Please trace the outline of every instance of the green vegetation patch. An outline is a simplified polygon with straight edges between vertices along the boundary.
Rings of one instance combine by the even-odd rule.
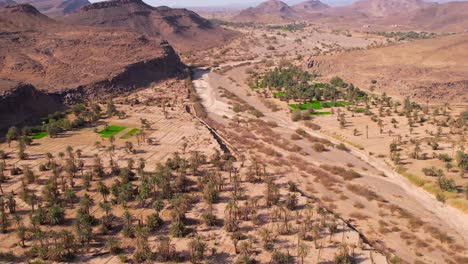
[[[353,112],[360,113],[365,113],[366,109],[362,108],[358,108],[353,110],[355,111]]]
[[[332,113],[330,112],[316,112],[314,113],[310,114],[314,116],[326,115],[330,115]]]
[[[137,128],[132,128],[134,129],[129,130],[126,134],[119,138],[122,139],[127,139],[133,136],[138,130]]]
[[[325,108],[339,107],[343,107],[348,104],[350,104],[348,102],[340,101],[334,103],[329,101],[321,101],[313,100],[315,101],[311,101],[305,104],[290,104],[291,109],[295,110],[299,109],[300,110],[306,110],[310,108],[308,107],[311,107],[316,110],[319,110]]]
[[[282,98],[286,96],[286,92],[285,92],[279,91],[281,92],[275,92],[273,93],[275,98]]]
[[[43,138],[49,135],[49,133],[44,131],[43,132],[39,132],[32,135],[31,138],[31,139],[35,140]]]
[[[109,126],[105,129],[99,132],[98,133],[102,136],[100,137],[107,138],[111,138],[109,137],[114,136],[119,133],[125,129],[126,128],[121,126],[117,126],[111,125],[113,126]]]
[[[295,31],[304,29],[307,25],[304,23],[292,23],[294,24],[290,24],[278,26],[268,26],[268,29],[273,30],[282,30],[291,32],[295,32]]]
[[[320,102],[318,101],[313,101],[303,104],[290,104],[290,107],[294,110],[298,110],[296,109],[302,110],[306,110],[310,107],[311,107],[316,110],[322,109],[322,106]]]

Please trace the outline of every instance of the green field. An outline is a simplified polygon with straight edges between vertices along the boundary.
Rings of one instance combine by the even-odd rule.
[[[122,139],[127,139],[133,136],[138,130],[137,128],[134,128],[130,130],[125,134],[121,137],[119,138]]]
[[[111,125],[113,126],[109,126],[105,129],[99,132],[98,133],[102,136],[100,137],[107,138],[111,138],[109,137],[114,136],[125,129],[125,127],[119,126],[115,126]]]
[[[42,132],[36,133],[31,136],[31,139],[35,140],[43,138],[47,136],[48,134],[49,133],[44,131]]]
[[[341,101],[335,102],[335,105],[333,105],[333,102],[327,101],[318,101],[314,100],[316,101],[311,101],[305,104],[299,104],[301,105],[295,104],[290,104],[291,109],[295,110],[299,109],[302,110],[306,110],[310,107],[313,107],[313,109],[318,110],[325,108],[338,107],[343,107],[349,103],[347,102]]]
[[[290,104],[290,107],[294,110],[298,110],[296,109],[302,110],[306,110],[310,107],[313,107],[313,109],[318,110],[318,109],[322,109],[322,107],[319,101],[312,101],[305,104],[299,104],[301,105],[295,104]]]

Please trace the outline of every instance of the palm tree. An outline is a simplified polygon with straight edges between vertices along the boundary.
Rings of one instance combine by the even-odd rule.
[[[8,225],[9,227],[9,222],[7,213],[3,210],[1,210],[0,213],[0,232],[3,233],[7,233]]]
[[[310,253],[310,249],[308,245],[304,243],[301,243],[298,245],[297,252],[298,250],[297,254],[301,259],[301,264],[304,264],[304,258]]]
[[[204,253],[206,249],[207,245],[202,240],[200,236],[197,236],[196,238],[192,240],[189,244],[190,249],[191,261],[193,263],[197,263],[203,260],[204,258]]]
[[[122,216],[125,222],[127,227],[130,227],[132,223],[132,215],[128,210],[124,210],[126,211],[122,214],[124,215]]]
[[[74,236],[70,231],[66,230],[61,230],[59,234],[60,239],[63,246],[64,250],[66,250],[68,254],[72,253],[74,251],[75,245],[75,238]]]
[[[82,150],[81,149],[77,149],[75,152],[78,158],[81,158],[82,154]]]
[[[101,181],[103,180],[99,180],[96,186],[96,190],[102,195],[104,201],[107,201],[107,196],[108,196],[110,192],[108,187]]]
[[[21,222],[17,227],[16,230],[17,231],[16,234],[21,243],[21,246],[24,247],[25,247],[25,244],[26,234],[28,230]]]
[[[110,253],[114,255],[119,253],[121,249],[120,248],[120,240],[119,242],[118,238],[112,237],[110,237],[107,241],[106,245],[110,252]]]
[[[157,253],[161,256],[161,260],[166,262],[172,260],[176,253],[176,250],[175,245],[171,243],[171,238],[167,236],[160,236],[158,240]]]
[[[69,158],[73,158],[74,154],[73,156],[73,149],[72,147],[68,145],[66,148],[66,151],[69,157]]]
[[[272,240],[272,232],[266,228],[264,227],[263,227],[258,230],[258,236],[259,234],[261,241],[262,239],[263,247],[264,249],[268,249]]]
[[[64,209],[58,206],[52,206],[48,208],[47,217],[49,224],[54,225],[60,224],[64,219]]]
[[[16,210],[16,200],[14,199],[14,195],[12,190],[12,193],[8,196],[8,200],[7,205],[11,214],[15,214]],[[0,185],[0,190],[1,188],[1,183]],[[2,193],[3,195],[3,190]]]
[[[89,211],[91,206],[92,206],[93,202],[91,197],[87,194],[85,194],[80,200],[80,210],[84,213],[89,215]]]
[[[333,220],[332,222],[327,225],[330,235],[330,239],[329,239],[331,242],[333,234],[337,231],[337,223]]]

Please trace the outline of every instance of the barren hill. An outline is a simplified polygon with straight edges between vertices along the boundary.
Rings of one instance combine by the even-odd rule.
[[[154,37],[168,40],[179,51],[204,48],[220,44],[236,35],[234,32],[214,25],[194,12],[184,9],[174,9],[167,7],[153,7],[146,4],[140,0],[112,0],[114,1],[101,2],[95,3],[84,7],[78,11],[66,17],[64,20],[68,24],[118,28],[141,33],[149,37]]]
[[[184,68],[177,55],[171,47],[166,45],[161,46],[159,41],[146,38],[140,34],[115,29],[95,28],[80,26],[69,26],[58,23],[42,14],[30,5],[18,5],[0,9],[0,70],[0,103],[2,128],[7,125],[42,116],[59,107],[64,102],[77,101],[123,93],[139,87],[144,87],[153,82],[183,75]]]
[[[309,1],[302,2],[291,7],[298,12],[312,12],[319,11],[330,8],[330,6],[324,3],[319,0],[307,0]]]
[[[452,2],[441,4],[434,4],[412,12],[406,15],[398,15],[398,16],[389,18],[389,21],[396,24],[403,24],[409,26],[415,26],[423,30],[434,31],[450,31],[461,32],[468,29],[468,2],[465,1],[461,2]]]
[[[314,69],[326,78],[338,76],[356,84],[361,88],[368,89],[372,86],[371,80],[376,80],[375,88],[388,94],[402,97],[409,96],[417,100],[435,102],[468,102],[468,62],[466,58],[468,47],[468,34],[459,34],[433,39],[421,40],[399,45],[382,48],[344,53],[334,56],[316,58],[319,66]]]
[[[260,4],[260,5],[243,10],[238,14],[232,18],[233,21],[240,22],[245,22],[268,23],[281,23],[293,21],[299,19],[301,16],[301,14],[283,2],[278,0],[270,0]]]
[[[30,4],[37,8],[41,13],[51,16],[57,16],[71,13],[77,10],[82,7],[90,4],[89,0],[18,0],[15,2],[22,4]]]
[[[31,5],[27,4],[21,4],[19,5],[10,5],[0,9],[0,31],[12,31],[36,29],[55,25],[55,21],[46,16],[39,12],[36,8]],[[4,49],[2,48],[0,52]]]
[[[352,12],[356,12],[364,14],[371,17],[382,17],[394,14],[410,12],[416,10],[426,7],[432,5],[421,0],[359,0],[351,5],[343,8],[348,9]]]

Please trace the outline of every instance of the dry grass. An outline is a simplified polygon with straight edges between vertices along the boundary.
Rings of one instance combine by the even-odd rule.
[[[372,201],[374,200],[384,202],[385,200],[376,193],[373,191],[361,185],[353,184],[347,184],[346,187],[347,189],[356,194],[365,197],[368,201]]]
[[[348,169],[348,170],[342,167],[330,165],[323,164],[319,167],[331,173],[341,176],[344,180],[349,181],[362,177],[362,175],[351,169]]]
[[[370,217],[364,214],[358,212],[354,212],[350,214],[350,217],[360,220],[366,220],[370,218]]]

